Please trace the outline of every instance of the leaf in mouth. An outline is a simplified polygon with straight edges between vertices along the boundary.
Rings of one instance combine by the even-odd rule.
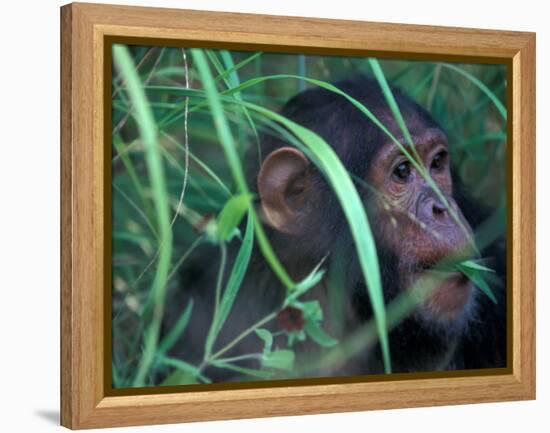
[[[499,303],[498,302],[494,294],[483,276],[483,272],[495,272],[495,271],[480,264],[472,260],[467,260],[456,265],[456,268],[461,272],[469,279],[495,304]]]

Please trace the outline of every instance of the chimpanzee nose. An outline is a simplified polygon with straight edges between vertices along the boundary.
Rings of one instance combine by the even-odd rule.
[[[425,223],[429,224],[433,222],[444,224],[450,222],[449,213],[446,207],[432,191],[425,191],[420,194],[418,205],[418,210],[419,218]]]

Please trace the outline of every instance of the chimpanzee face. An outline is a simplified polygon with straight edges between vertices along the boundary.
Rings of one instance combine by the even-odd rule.
[[[421,318],[430,322],[441,322],[446,326],[460,321],[468,313],[468,306],[472,298],[473,285],[462,273],[450,271],[452,264],[472,257],[475,253],[472,231],[452,195],[453,187],[447,138],[439,128],[426,127],[417,118],[409,122],[416,152],[423,166],[439,190],[439,194],[393,141],[389,141],[380,147],[365,174],[365,179],[372,188],[365,201],[379,251],[385,251],[397,258],[398,287],[385,288],[386,293],[393,293],[413,288],[420,279],[434,287],[431,293],[417,310]],[[302,233],[312,221],[311,209],[318,213],[323,205],[311,202],[324,200],[312,186],[311,164],[301,152],[293,148],[284,147],[274,151],[265,159],[258,177],[258,190],[261,198],[264,217],[269,224],[280,232],[292,235]],[[403,144],[410,154],[414,154],[412,149]],[[445,270],[440,269],[445,264]]]
[[[386,301],[418,285],[432,286],[432,292],[420,305],[414,315],[429,324],[441,324],[446,329],[460,328],[469,315],[475,294],[472,283],[460,272],[454,271],[455,265],[476,255],[472,229],[454,199],[449,146],[446,135],[429,114],[397,91],[400,108],[415,148],[409,148],[400,128],[376,86],[364,81],[364,87],[346,87],[382,121],[402,146],[398,145],[350,104],[344,104],[328,93],[309,91],[297,96],[284,113],[322,136],[333,148],[348,170],[367,184],[368,188],[361,190],[378,249]],[[303,237],[304,242],[298,241],[300,254],[317,251],[324,256],[335,245],[337,236],[342,236],[343,231],[336,228],[344,218],[333,211],[337,203],[329,197],[333,193],[320,183],[314,165],[297,149],[285,145],[275,148],[266,156],[257,177],[263,219],[280,234]],[[354,287],[364,284],[360,269],[349,269],[348,278],[358,279],[348,283]],[[319,117],[328,111],[331,115],[322,123]],[[415,163],[403,153],[403,147],[414,157]],[[318,110],[319,116],[313,115],[306,110]]]
[[[475,252],[471,229],[452,196],[453,187],[447,138],[439,128],[423,128],[418,126],[410,131],[419,161],[440,191],[439,195],[427,180],[394,142],[385,143],[374,158],[367,176],[367,182],[372,185],[377,193],[369,200],[369,211],[376,223],[374,230],[380,246],[392,252],[397,259],[399,285],[402,290],[411,289],[421,276],[436,287],[420,308],[420,313],[424,319],[448,322],[456,321],[463,315],[472,296],[473,285],[462,273],[449,271],[454,263],[471,258]],[[413,156],[414,151],[403,142],[403,147]],[[436,270],[446,263],[445,271]]]
[[[468,306],[472,298],[473,284],[461,273],[447,270],[455,263],[471,258],[475,253],[471,229],[452,196],[453,188],[450,167],[450,157],[446,136],[439,128],[411,128],[416,151],[422,163],[445,200],[446,204],[394,142],[385,143],[377,153],[365,175],[365,179],[372,187],[365,201],[379,252],[388,252],[397,259],[397,287],[384,287],[386,294],[396,294],[400,291],[412,288],[422,277],[425,285],[430,283],[434,289],[417,311],[423,321],[440,322],[449,330],[454,321],[459,326],[468,311]],[[319,234],[319,219],[312,215],[320,213],[326,198],[313,187],[311,164],[299,150],[289,147],[284,147],[271,152],[264,161],[258,177],[258,189],[262,204],[262,212],[266,222],[278,231],[292,236],[307,232],[312,225]],[[442,264],[446,265],[445,270],[441,270]]]

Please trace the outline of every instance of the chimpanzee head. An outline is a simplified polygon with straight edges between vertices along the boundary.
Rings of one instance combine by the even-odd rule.
[[[471,228],[454,198],[449,146],[446,134],[427,112],[397,89],[392,91],[411,135],[418,161],[428,173],[437,187],[437,192],[394,141],[345,98],[328,90],[316,88],[302,92],[290,100],[282,110],[282,115],[315,132],[331,145],[355,181],[362,196],[377,245],[383,279],[385,298],[389,300],[412,287],[422,277],[443,274],[430,296],[417,309],[414,316],[423,323],[441,327],[450,332],[461,329],[473,302],[473,285],[462,273],[440,270],[440,264],[471,258],[475,253]],[[264,158],[257,176],[258,193],[264,218],[273,230],[273,237],[285,244],[287,262],[302,262],[305,256],[318,260],[343,242],[338,239],[349,235],[341,208],[326,181],[302,152],[277,138],[270,138],[263,143]],[[335,83],[336,87],[364,105],[383,123],[409,153],[414,155],[394,118],[377,82],[362,77],[357,79]],[[357,261],[350,256],[349,288],[365,287]]]

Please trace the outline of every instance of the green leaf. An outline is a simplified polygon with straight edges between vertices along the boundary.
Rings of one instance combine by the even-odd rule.
[[[224,113],[223,107],[204,54],[203,50],[197,49],[193,49],[191,52],[201,79],[214,122],[218,136],[226,157],[227,162],[240,193],[249,193],[248,187],[245,178],[244,172],[242,168],[239,156],[236,149],[236,145]]]
[[[472,260],[469,260],[462,262],[459,264],[461,267],[465,267],[476,270],[486,272],[490,272],[494,273],[495,271],[494,270],[484,266]]]
[[[230,71],[228,75],[228,83],[230,88],[237,86],[241,83],[240,82],[238,74],[235,69],[235,65],[230,52],[226,50],[220,50],[220,56],[225,67],[225,71]],[[241,98],[239,92],[239,100]]]
[[[328,335],[321,327],[318,322],[311,320],[307,320],[304,328],[306,332],[315,342],[324,347],[332,347],[338,344],[338,340],[335,339]]]
[[[489,297],[493,303],[497,304],[498,302],[492,291],[487,283],[478,270],[469,268],[464,266],[458,265],[459,270],[465,275],[484,293]]]
[[[187,151],[189,156],[212,180],[217,183],[227,196],[231,196],[230,190],[214,171],[205,163],[192,152],[188,148]],[[169,134],[164,131],[161,131],[161,134],[165,137],[172,143],[181,149],[185,151],[184,146],[180,143],[173,137]]]
[[[267,329],[259,328],[261,329],[256,329],[255,332],[259,338],[261,338],[264,342],[264,347],[263,351],[264,355],[268,354],[271,350],[272,345],[273,341],[273,337],[270,331],[266,330]]]
[[[160,386],[180,385],[195,384],[199,383],[196,377],[192,374],[188,372],[181,370],[175,370],[163,381],[161,382]]]
[[[301,305],[297,308],[301,308],[304,314],[304,319],[307,323],[308,320],[315,321],[321,321],[323,318],[323,313],[322,309],[318,300],[311,300],[313,301],[308,301],[300,303]]]
[[[262,361],[262,365],[267,368],[272,368],[284,370],[290,370],[293,368],[295,357],[295,355],[293,351],[286,349],[276,350],[272,352],[264,354]]]
[[[113,45],[113,59],[115,64],[126,84],[126,89],[134,107],[134,114],[145,153],[145,160],[153,194],[159,237],[159,257],[157,263],[157,267],[150,293],[150,298],[155,306],[155,313],[146,327],[143,338],[144,351],[133,382],[136,387],[143,386],[148,375],[156,352],[161,325],[166,291],[166,284],[170,266],[173,240],[169,212],[169,202],[164,171],[154,116],[148,101],[128,48],[122,45]]]
[[[218,220],[218,236],[221,241],[227,241],[232,235],[237,227],[240,223],[250,204],[252,195],[250,194],[240,194],[230,198],[226,203],[219,215]]]
[[[285,301],[285,305],[288,305],[294,302],[301,296],[313,287],[319,283],[325,274],[325,270],[319,269],[323,261],[321,261],[303,280],[299,282],[291,289],[290,294]]]
[[[415,152],[415,146],[409,131],[395,99],[383,72],[377,59],[369,58],[368,61],[379,84],[394,117],[400,129],[403,133],[413,152]]]
[[[215,81],[225,80],[226,77],[232,76],[240,69],[247,64],[251,62],[263,54],[263,52],[257,52],[246,58],[240,62],[233,66],[227,69],[221,74],[216,77],[215,76]],[[222,58],[224,57],[222,53]]]
[[[184,312],[170,331],[166,336],[161,342],[158,349],[159,354],[163,354],[171,348],[178,339],[183,333],[187,326],[192,312],[193,306],[193,301],[194,300],[190,299]]]
[[[202,374],[199,368],[182,360],[173,358],[164,357],[160,357],[159,361],[165,365],[171,366],[185,373],[191,374],[193,376],[199,379],[205,383],[211,383],[210,379],[209,379]]]
[[[507,111],[505,107],[495,94],[483,83],[476,77],[465,70],[459,67],[452,64],[446,63],[441,63],[441,66],[456,72],[465,77],[469,80],[488,96],[504,119],[508,118],[507,117]]]
[[[230,52],[226,50],[221,50],[220,55],[227,71],[232,71],[228,78],[228,87],[231,88],[236,87],[240,85],[240,80],[237,72],[236,72],[234,63]],[[258,132],[254,123],[249,113],[247,108],[244,106],[240,106],[254,134],[258,146],[260,145]],[[242,102],[243,99],[240,92],[235,92],[233,97]]]
[[[249,212],[245,235],[238,253],[221,299],[218,313],[214,318],[205,343],[205,353],[210,354],[213,345],[231,310],[243,280],[250,261],[254,240],[254,218],[251,212]]]
[[[200,75],[209,106],[211,111],[218,136],[226,157],[227,162],[240,193],[249,193],[248,187],[237,149],[226,118],[224,112],[220,96],[218,92],[203,51],[199,49],[192,49],[192,53],[195,64]],[[259,221],[255,221],[255,227],[257,239],[261,251],[274,273],[287,288],[294,286],[294,283],[276,256]],[[232,101],[245,105],[248,104],[233,98]]]
[[[258,370],[242,367],[231,363],[215,361],[211,361],[213,366],[230,370],[246,375],[260,378],[265,379],[273,377],[273,372],[269,371]]]
[[[374,120],[369,116],[373,122],[383,129],[386,134],[390,137],[405,156],[406,156],[417,171],[426,181],[428,185],[435,193],[456,223],[467,236],[469,231],[453,207],[449,205],[447,198],[442,192],[422,163],[406,123],[380,65],[377,59],[369,57],[368,61],[379,84],[393,116],[411,149],[414,156],[410,154],[404,146],[380,124],[378,119]],[[475,244],[472,243],[472,248],[476,248]]]
[[[297,341],[302,342],[306,340],[306,335],[305,331],[302,329],[298,331],[296,330],[289,333],[288,332],[288,337],[287,342],[288,346],[292,347],[296,342]]]
[[[144,207],[144,214],[152,221],[154,214],[149,201],[144,191],[143,185],[142,185],[133,163],[127,151],[128,146],[123,141],[120,137],[120,135],[113,137],[113,144],[124,165],[138,195]]]
[[[315,268],[308,276],[297,284],[294,288],[298,296],[300,296],[319,283],[323,277],[325,273],[324,269],[319,270]]]
[[[384,360],[385,373],[391,373],[391,363],[387,331],[387,325],[377,252],[372,232],[363,203],[346,169],[335,152],[319,135],[275,112],[255,104],[231,99],[229,102],[245,106],[264,116],[280,123],[292,132],[314,156],[314,162],[322,172],[335,192],[349,225],[357,250],[359,260],[373,309]],[[248,192],[240,164],[220,102],[221,98],[215,87],[203,53],[199,50],[193,50],[194,59],[199,70],[216,125],[219,129],[220,138],[227,152],[228,162],[233,174],[237,174],[236,181],[241,192]],[[303,79],[344,97],[379,125],[400,145],[399,141],[386,129],[374,115],[359,102],[331,84],[318,80],[289,75],[280,75],[252,79],[223,93],[227,95],[268,80],[283,78]],[[274,272],[289,289],[295,285],[273,253],[259,221],[256,225],[256,234],[261,250]],[[241,189],[241,182],[245,187]]]

